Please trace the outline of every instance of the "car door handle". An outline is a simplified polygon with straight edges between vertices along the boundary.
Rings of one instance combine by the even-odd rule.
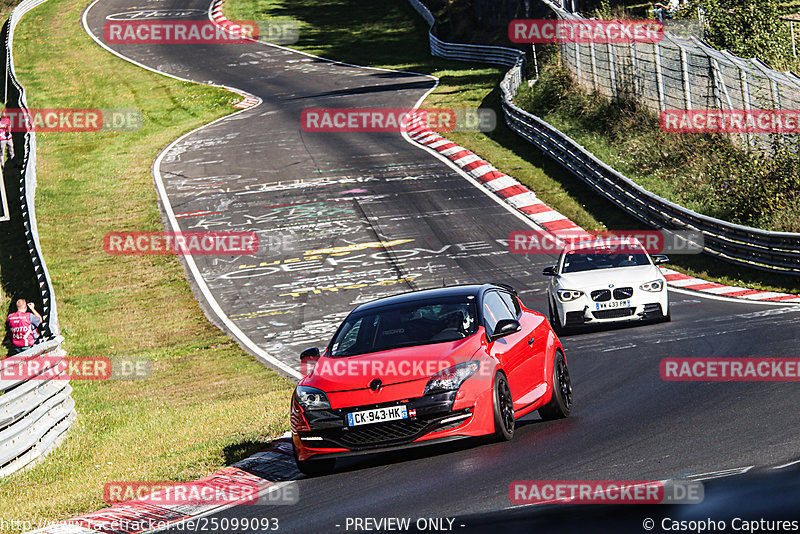
[[[534,340],[535,342],[535,336],[534,338],[533,336],[528,339],[528,343],[529,345],[533,344]]]

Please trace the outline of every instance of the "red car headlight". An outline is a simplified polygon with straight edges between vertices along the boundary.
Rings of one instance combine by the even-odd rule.
[[[426,386],[424,394],[425,395],[457,390],[464,381],[478,371],[480,364],[477,360],[461,363],[438,372],[431,378]]]

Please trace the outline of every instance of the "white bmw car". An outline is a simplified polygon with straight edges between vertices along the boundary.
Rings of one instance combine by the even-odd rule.
[[[548,288],[549,311],[551,324],[558,331],[581,325],[628,321],[660,320],[668,322],[671,318],[669,307],[666,280],[657,265],[669,261],[667,256],[661,255],[650,256],[637,240],[597,240],[571,245],[564,249],[556,265],[544,269],[543,274],[550,277]]]

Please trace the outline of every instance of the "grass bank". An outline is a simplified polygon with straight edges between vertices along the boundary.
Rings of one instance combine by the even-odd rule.
[[[234,111],[232,104],[240,97],[219,89],[181,82],[142,70],[100,49],[84,31],[79,20],[86,0],[50,0],[26,16],[15,32],[16,73],[27,89],[29,105],[34,108],[137,108],[145,115],[144,126],[136,132],[44,133],[38,134],[38,184],[36,207],[43,252],[52,276],[66,348],[70,356],[114,356],[147,358],[153,361],[153,377],[144,381],[72,382],[79,415],[62,446],[33,468],[0,480],[0,519],[32,522],[53,521],[102,507],[103,485],[112,480],[179,481],[196,479],[262,448],[268,437],[285,432],[291,383],[261,365],[207,321],[192,294],[176,256],[109,256],[103,252],[103,235],[110,231],[163,229],[149,167],[161,149],[182,133]]]
[[[767,157],[761,152],[743,150],[733,145],[727,137],[717,134],[673,134],[662,131],[656,116],[632,102],[613,103],[598,94],[591,94],[581,89],[572,79],[568,70],[554,61],[545,68],[536,84],[531,87],[523,84],[515,100],[519,106],[551,123],[577,141],[601,159],[650,191],[700,213],[736,223],[776,231],[799,232],[800,225],[800,160],[792,153],[778,153]]]

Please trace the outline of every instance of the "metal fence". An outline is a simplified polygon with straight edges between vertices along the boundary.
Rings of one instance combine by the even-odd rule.
[[[31,283],[39,290],[43,313],[42,333],[47,340],[18,355],[0,360],[0,477],[6,476],[32,463],[51,450],[60,440],[76,417],[75,404],[71,397],[72,389],[64,374],[64,365],[56,367],[66,354],[61,347],[63,338],[58,335],[58,323],[55,302],[52,296],[52,286],[41,252],[34,208],[34,200],[36,185],[36,139],[33,131],[14,135],[16,157],[14,163],[6,168],[5,178],[10,181],[9,190],[19,195],[8,199],[10,209],[6,220],[0,221],[0,230],[7,233],[18,232],[24,248],[23,254],[29,255]],[[2,30],[6,62],[4,94],[7,108],[28,109],[24,88],[17,81],[14,71],[13,52],[14,31],[21,17],[46,0],[26,0],[15,8]]]
[[[663,39],[657,43],[560,43],[562,59],[576,81],[584,88],[595,91],[610,99],[631,98],[658,114],[666,110],[749,110],[753,109],[794,110],[800,109],[800,77],[793,73],[775,71],[759,60],[738,57],[726,50],[716,50],[695,37],[681,38],[665,30]],[[732,134],[733,140],[738,143],[769,150],[773,144],[769,134]],[[549,0],[542,1],[555,12],[557,18],[565,20],[581,20],[581,14],[571,13]]]
[[[513,99],[524,78],[525,56],[517,50],[517,59],[500,84],[504,116],[509,127],[527,141],[558,161],[598,193],[627,213],[650,226],[669,230],[702,232],[704,239],[704,252],[720,259],[761,269],[800,275],[800,233],[772,232],[731,223],[700,214],[671,202],[646,190],[604,163],[569,137],[551,125],[515,105]],[[433,18],[428,10],[416,0],[408,0],[430,23]],[[471,54],[478,55],[483,52],[474,45],[447,45],[472,48]],[[495,55],[484,54],[480,61],[498,62]],[[779,89],[773,94],[782,95]]]

